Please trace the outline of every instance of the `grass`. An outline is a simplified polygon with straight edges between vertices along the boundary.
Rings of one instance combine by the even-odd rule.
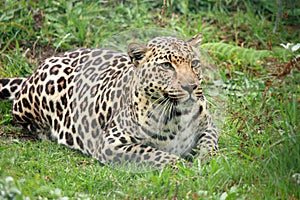
[[[300,145],[299,114],[300,83],[299,64],[291,64],[294,54],[280,47],[280,43],[299,43],[299,34],[296,26],[300,21],[282,21],[275,34],[271,33],[275,22],[268,12],[254,13],[251,4],[247,1],[237,9],[229,11],[229,7],[217,3],[210,7],[204,3],[198,10],[192,7],[192,1],[183,1],[170,5],[168,0],[164,7],[162,1],[131,1],[120,3],[109,2],[105,3],[89,2],[53,1],[38,2],[32,1],[11,1],[1,2],[3,8],[0,12],[0,77],[26,76],[30,74],[42,59],[55,53],[80,47],[91,47],[102,46],[105,40],[120,32],[137,28],[147,30],[163,26],[167,30],[176,30],[179,34],[188,37],[202,31],[204,35],[203,49],[209,52],[217,68],[215,73],[218,78],[217,93],[216,97],[210,97],[210,101],[221,99],[227,101],[217,103],[213,110],[216,116],[221,132],[220,146],[222,152],[205,163],[197,159],[190,166],[180,162],[178,172],[168,168],[157,171],[134,173],[100,165],[96,160],[49,141],[37,141],[14,124],[10,113],[11,103],[0,101],[0,199],[146,199],[300,199],[300,187],[293,178],[294,174],[300,173]]]

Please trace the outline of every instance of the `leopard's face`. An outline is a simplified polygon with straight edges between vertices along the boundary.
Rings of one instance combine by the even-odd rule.
[[[203,96],[201,86],[201,76],[202,76],[199,59],[198,58],[196,49],[188,42],[170,37],[160,37],[154,39],[147,43],[146,47],[138,51],[143,51],[141,56],[143,56],[140,60],[137,56],[135,62],[136,68],[137,87],[140,93],[153,103],[158,104],[164,101],[168,100],[173,103],[178,104],[189,102],[197,102]]]

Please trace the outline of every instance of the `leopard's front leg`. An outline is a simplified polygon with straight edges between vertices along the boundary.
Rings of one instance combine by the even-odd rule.
[[[136,164],[136,166],[145,166],[155,168],[155,169],[164,167],[166,165],[173,165],[179,160],[178,156],[165,152],[153,147],[144,144],[140,144],[139,141],[129,134],[122,132],[104,134],[102,138],[99,143],[98,149],[93,156],[98,159],[102,163],[114,164],[131,163]]]
[[[215,155],[219,150],[218,144],[219,136],[219,132],[214,124],[211,121],[207,127],[206,129],[202,130],[199,134],[199,138],[193,150],[193,156],[196,157],[204,158],[208,155]]]

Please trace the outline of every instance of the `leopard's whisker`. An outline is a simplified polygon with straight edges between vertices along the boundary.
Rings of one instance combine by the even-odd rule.
[[[165,122],[167,119],[166,120],[168,108],[168,100],[166,99],[162,105],[162,111],[159,118],[159,122],[161,126],[159,129],[160,130],[162,130],[162,128],[165,124],[167,122]]]
[[[155,111],[161,107],[166,99],[163,97],[161,97],[159,98],[150,104],[148,108],[145,113],[146,113],[149,118],[151,118],[154,113],[154,111]],[[160,104],[156,104],[158,101],[159,103]],[[151,108],[152,110],[149,112],[149,111]],[[160,100],[162,102],[159,102]],[[154,105],[154,109],[153,107]]]

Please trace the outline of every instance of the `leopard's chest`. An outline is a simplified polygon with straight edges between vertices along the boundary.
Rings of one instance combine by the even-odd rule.
[[[151,126],[152,130],[147,133],[148,138],[145,141],[146,143],[159,149],[179,156],[186,156],[196,145],[199,138],[199,127],[201,119],[199,115],[196,115],[196,112],[191,112],[184,114],[186,115],[181,115],[171,120],[167,123],[163,125],[153,123],[153,126]]]
[[[197,142],[197,130],[196,126],[190,126],[183,130],[179,130],[177,135],[172,139],[163,144],[160,148],[161,150],[169,152],[176,155],[183,156],[184,156],[190,152],[194,147]]]

